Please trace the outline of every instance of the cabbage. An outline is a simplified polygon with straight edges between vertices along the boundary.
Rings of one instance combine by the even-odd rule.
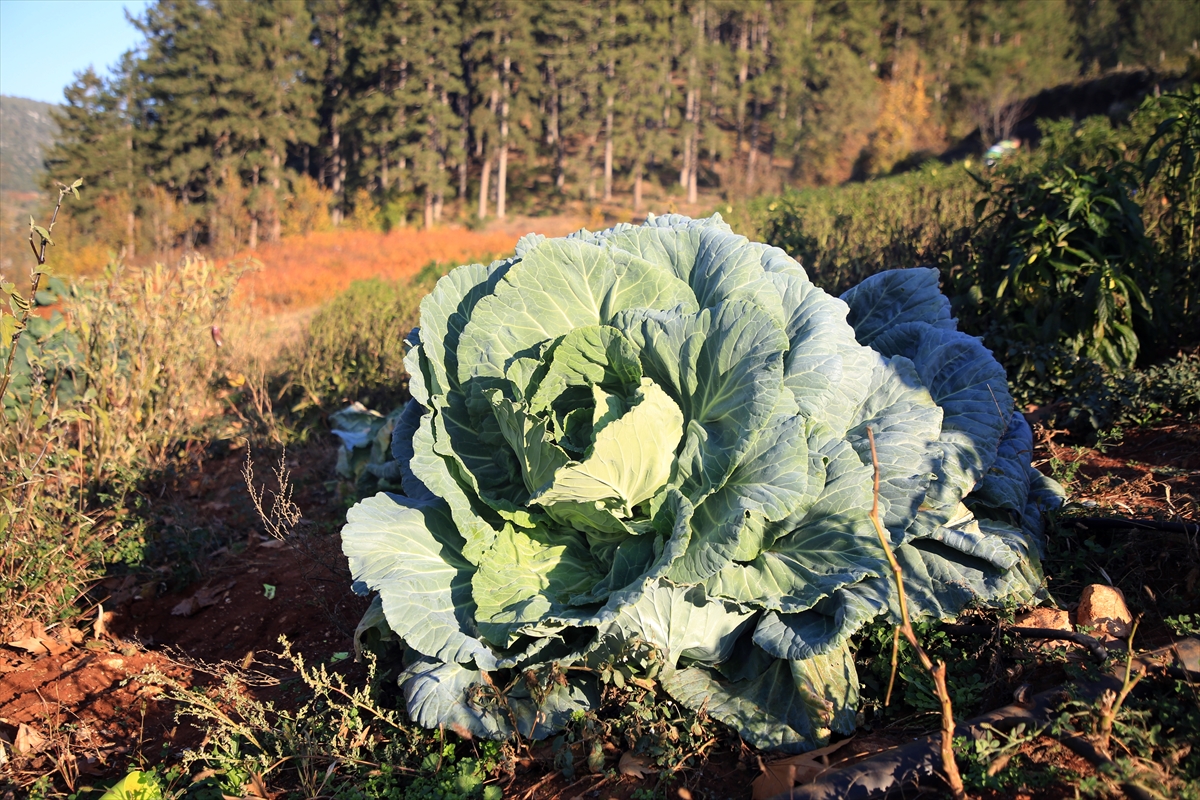
[[[934,269],[898,270],[875,275],[837,300],[814,286],[798,263],[781,250],[734,235],[719,216],[698,220],[672,215],[558,239],[526,235],[511,259],[456,268],[423,301],[406,359],[412,397],[396,424],[393,442],[404,494],[380,493],[350,509],[342,540],[358,590],[379,593],[367,615],[403,641],[407,658],[400,682],[413,720],[484,737],[547,736],[599,701],[597,672],[636,646],[655,649],[659,684],[678,702],[724,721],[755,747],[805,751],[853,728],[859,688],[849,640],[866,622],[898,612],[886,559],[869,516],[873,498],[869,427],[877,441],[881,517],[904,571],[913,616],[948,619],[970,602],[1027,602],[1040,595],[1041,509],[1058,501],[1059,489],[1030,467],[1031,433],[1009,395],[1004,370],[978,340],[958,331]],[[530,673],[558,677],[541,683],[513,678]]]

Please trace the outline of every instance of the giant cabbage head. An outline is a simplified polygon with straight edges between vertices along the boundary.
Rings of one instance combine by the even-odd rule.
[[[634,647],[653,648],[660,684],[677,701],[729,723],[756,747],[805,750],[853,727],[858,685],[848,640],[865,623],[896,611],[887,562],[869,515],[874,495],[868,428],[877,441],[881,517],[904,570],[913,615],[948,619],[970,602],[1029,601],[1040,593],[1041,508],[1057,500],[1056,488],[1030,467],[1031,432],[1009,396],[1004,371],[978,340],[958,331],[933,269],[898,270],[875,275],[838,300],[813,285],[800,265],[781,250],[735,235],[718,217],[696,220],[673,215],[559,239],[525,236],[512,259],[454,269],[423,302],[406,361],[411,395],[392,440],[405,494],[382,493],[352,508],[342,537],[357,589],[379,593],[362,626],[384,625],[403,641],[407,660],[400,680],[413,720],[478,736],[546,736],[598,700],[597,671]],[[530,673],[557,676],[540,687],[507,678]]]

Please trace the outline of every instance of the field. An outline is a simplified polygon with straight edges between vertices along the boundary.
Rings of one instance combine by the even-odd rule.
[[[289,239],[238,254],[232,261],[253,265],[238,287],[241,300],[257,309],[274,313],[314,307],[332,298],[354,281],[377,277],[389,280],[410,281],[427,267],[447,269],[462,263],[479,262],[487,263],[511,252],[517,237],[535,228],[549,236],[561,236],[585,226],[584,218],[555,217],[545,220],[519,219],[481,231],[470,231],[457,227],[426,230],[400,229],[390,233],[371,231],[335,231],[314,233],[298,239]]]
[[[199,526],[221,532],[228,544],[194,553],[197,578],[180,582],[175,570],[163,568],[149,576],[114,578],[105,581],[104,632],[97,636],[95,620],[83,620],[74,644],[51,629],[42,639],[56,651],[38,655],[9,648],[0,659],[0,701],[7,733],[25,730],[38,744],[12,775],[23,782],[50,773],[55,785],[77,792],[123,774],[130,764],[167,770],[190,748],[208,749],[212,766],[236,763],[232,737],[279,735],[280,720],[296,714],[314,691],[292,660],[279,657],[281,636],[309,668],[324,668],[353,688],[367,680],[365,666],[354,661],[351,637],[366,602],[352,594],[336,536],[344,506],[333,477],[335,444],[322,440],[286,456],[304,523],[287,543],[263,536],[242,478],[243,452],[204,459],[159,488],[158,525]],[[1200,425],[1168,422],[1100,450],[1063,444],[1045,430],[1036,456],[1043,468],[1069,473],[1087,514],[1194,519],[1200,495]],[[1055,597],[1066,609],[1074,606],[1083,584],[1107,571],[1145,615],[1137,650],[1144,651],[1179,641],[1155,610],[1154,602],[1196,604],[1195,538],[1131,529],[1084,533],[1064,527],[1058,531],[1061,585],[1054,584]],[[508,771],[495,775],[507,798],[613,797],[684,796],[732,799],[750,797],[749,782],[761,773],[760,757],[730,736],[715,732],[703,758],[689,760],[677,772],[640,778],[617,771],[563,778],[547,744],[514,754]],[[947,638],[944,652],[972,660],[963,674],[964,717],[1006,704],[1017,690],[1031,696],[1077,680],[1077,671],[1089,668],[1084,648],[1023,642],[1004,635],[1001,622],[979,616],[990,632]],[[1098,769],[1051,737],[1027,731],[1013,740],[1012,765],[979,794],[985,797],[1056,798],[1074,796],[1069,786],[1090,782],[1103,786]],[[876,712],[869,725],[831,758],[829,767],[843,768],[924,734],[937,722],[919,706],[902,714]],[[299,717],[301,729],[284,746],[320,761],[315,780],[340,758],[329,721]],[[304,787],[303,771],[283,767],[261,778],[269,791]],[[1138,716],[1123,729],[1134,749],[1141,746]],[[1133,700],[1139,714],[1162,698]],[[966,673],[979,671],[983,682],[968,682]],[[351,716],[334,717],[333,724],[352,722]],[[264,597],[264,585],[274,586],[273,597]],[[1176,703],[1189,703],[1187,688]],[[1082,564],[1076,547],[1089,554]]]
[[[185,260],[173,268],[131,267],[45,305],[37,346],[58,358],[32,370],[62,369],[53,397],[14,381],[21,401],[4,436],[6,470],[25,479],[7,495],[0,689],[0,796],[94,798],[135,769],[171,797],[441,798],[763,799],[791,789],[807,791],[907,752],[901,746],[939,727],[926,679],[906,654],[891,705],[884,707],[892,629],[879,625],[862,635],[856,658],[863,686],[859,732],[826,755],[786,760],[753,750],[729,729],[638,684],[607,688],[597,714],[554,743],[466,741],[407,722],[392,666],[355,653],[355,630],[368,601],[354,594],[338,535],[348,507],[370,489],[338,470],[338,442],[329,432],[329,415],[356,398],[387,412],[404,397],[400,340],[415,321],[416,304],[433,279],[455,264],[507,255],[527,227],[556,237],[590,223],[584,218],[517,220],[501,228],[319,232],[217,262]],[[1019,629],[1052,627],[1044,609],[969,610],[954,624],[920,626],[927,649],[947,662],[956,718],[989,723],[960,733],[958,758],[972,795],[991,798],[1104,797],[1153,782],[1169,796],[1194,797],[1199,755],[1188,740],[1200,727],[1196,654],[1186,649],[1200,631],[1200,426],[1192,415],[1161,407],[1141,423],[1123,421],[1092,432],[1054,427],[1069,415],[1029,404],[1037,442],[1033,465],[1065,484],[1073,501],[1050,525],[1046,570],[1056,607],[1073,615],[1086,586],[1118,586],[1139,623],[1133,645],[1144,661],[1128,661],[1121,640],[1109,640],[1106,660],[1070,640],[1022,638]],[[67,394],[83,369],[103,379],[106,392]],[[1086,749],[1106,719],[1113,730],[1107,750]],[[1115,700],[1128,685],[1127,664],[1143,673],[1139,689]],[[912,777],[924,768],[909,754],[896,775]]]

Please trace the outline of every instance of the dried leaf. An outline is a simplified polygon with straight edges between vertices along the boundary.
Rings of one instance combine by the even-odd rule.
[[[21,722],[18,727],[14,743],[14,750],[21,755],[27,755],[40,752],[48,747],[50,741],[38,731]]]
[[[618,765],[619,774],[641,779],[658,772],[650,760],[644,756],[636,755],[631,751],[627,751],[621,755]]]
[[[34,655],[43,655],[50,652],[49,648],[45,645],[40,638],[28,638],[6,642],[8,646],[27,651]]]
[[[796,785],[809,783],[829,770],[829,765],[822,760],[851,741],[852,737],[819,749],[767,763],[760,761],[761,775],[752,782],[752,800],[768,800],[788,791]]]
[[[92,629],[94,639],[100,639],[105,638],[107,634],[106,624],[108,620],[102,604],[98,604],[96,617],[93,623]]]
[[[274,794],[267,789],[264,781],[261,775],[251,772],[249,781],[243,788],[246,800],[272,800]]]
[[[202,588],[195,595],[180,602],[173,607],[171,613],[177,616],[190,616],[202,609],[216,604],[220,600],[224,593],[234,586],[235,582],[231,581],[219,586]]]
[[[63,673],[70,672],[87,663],[93,660],[94,656],[85,653],[85,654],[70,660],[63,663],[60,668]]]

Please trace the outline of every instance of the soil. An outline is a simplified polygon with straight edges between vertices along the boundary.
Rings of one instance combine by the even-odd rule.
[[[77,624],[90,630],[52,629],[42,637],[52,651],[38,654],[14,646],[0,647],[0,737],[10,744],[23,737],[29,755],[14,775],[21,784],[53,771],[58,786],[71,791],[120,776],[133,764],[172,761],[199,741],[203,733],[181,718],[163,683],[202,690],[218,679],[223,663],[265,676],[282,674],[279,662],[270,656],[285,636],[308,663],[326,663],[352,680],[361,679],[362,668],[354,664],[352,634],[367,602],[349,592],[350,578],[336,535],[349,501],[345,485],[335,481],[333,446],[323,441],[294,452],[285,462],[304,518],[287,544],[265,535],[243,481],[244,451],[207,456],[149,493],[160,535],[188,541],[192,550],[174,552],[173,566],[153,573],[113,577],[102,586],[100,624],[96,611]],[[1098,515],[1196,521],[1200,498],[1200,424],[1173,421],[1132,432],[1100,449],[1073,446],[1051,431],[1040,431],[1035,463],[1044,471],[1072,471],[1074,498]],[[543,745],[522,761],[504,796],[532,800],[556,798],[628,798],[648,785],[648,779],[586,775],[573,781],[552,770],[549,749]],[[716,747],[702,768],[680,773],[678,797],[749,798],[751,781],[759,774],[759,756],[743,747]],[[844,764],[905,742],[918,732],[895,726],[862,733],[833,760]],[[1038,739],[1025,746],[1031,760],[1051,764],[1063,774],[1090,775],[1090,765],[1050,740]],[[1061,783],[1040,790],[986,793],[989,798],[1057,798],[1074,796],[1074,790]],[[288,702],[266,679],[257,687],[249,680],[244,690],[262,698]],[[0,798],[17,797],[17,789],[0,790]]]
[[[1068,470],[1078,464],[1071,486],[1071,498],[1085,508],[1103,509],[1120,516],[1195,521],[1200,503],[1200,424],[1174,420],[1148,428],[1129,430],[1119,439],[1088,448],[1072,445],[1063,440],[1063,433],[1041,429],[1034,464],[1048,473],[1054,472],[1053,461],[1061,462]]]

